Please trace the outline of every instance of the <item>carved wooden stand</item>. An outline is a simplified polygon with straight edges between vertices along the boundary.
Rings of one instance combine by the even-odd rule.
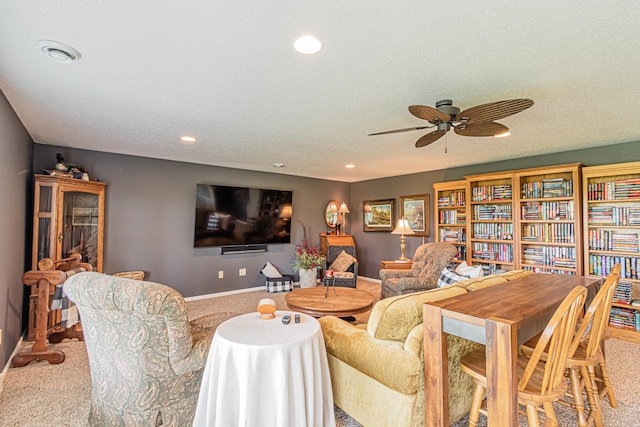
[[[83,339],[82,330],[76,325],[63,329],[58,325],[48,325],[51,288],[64,283],[68,277],[83,271],[92,271],[92,266],[87,263],[81,263],[81,254],[72,254],[71,257],[57,261],[46,258],[41,260],[38,264],[38,270],[25,272],[22,278],[24,284],[30,286],[37,286],[37,299],[35,341],[30,352],[17,353],[11,360],[13,367],[22,367],[33,361],[45,360],[52,364],[58,364],[63,362],[65,358],[64,352],[57,350],[49,350],[47,342],[58,343],[67,338],[74,338]],[[53,270],[54,266],[58,268]]]

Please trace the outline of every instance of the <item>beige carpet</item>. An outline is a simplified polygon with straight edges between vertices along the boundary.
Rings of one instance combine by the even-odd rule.
[[[7,371],[0,396],[0,426],[59,427],[87,427],[91,382],[86,349],[83,342],[65,340],[63,343],[51,345],[51,348],[63,351],[67,356],[63,364],[51,365],[47,362],[33,362],[23,368],[11,368]],[[264,291],[254,291],[198,300],[188,302],[189,318],[193,319],[208,314],[217,313],[219,322],[236,315],[254,311],[262,298],[270,298],[275,301],[278,309],[286,310],[285,293],[268,293]],[[360,426],[337,407],[336,409],[337,427],[355,427]],[[357,286],[372,293],[375,297],[379,299],[380,283],[360,279]],[[367,322],[369,311],[356,316],[357,322]],[[24,343],[23,348],[29,349],[32,343]]]
[[[84,427],[87,423],[91,390],[89,367],[84,343],[76,341],[68,341],[51,346],[66,352],[66,360],[60,365],[51,365],[46,362],[32,363],[22,368],[12,368],[7,371],[0,400],[0,426],[48,427],[53,426]],[[640,426],[640,384],[636,375],[640,370],[640,360],[637,356],[639,345],[613,339],[607,343],[607,356],[609,369],[615,389],[619,407],[613,410],[605,401],[603,406],[604,426]],[[255,310],[260,299],[273,298],[279,309],[286,309],[283,293],[268,294],[264,290],[193,301],[188,302],[190,319],[206,314],[220,313],[220,322],[231,316]],[[564,407],[558,407],[557,411],[561,427],[578,425],[572,411]],[[360,425],[336,407],[337,427],[359,427]],[[370,291],[379,298],[380,284],[375,282],[359,280],[358,287]],[[366,322],[369,312],[358,316],[356,322]],[[454,425],[460,427],[466,426],[468,422],[464,419]],[[480,425],[485,427],[486,421],[481,417]],[[526,426],[526,421],[521,419],[521,425]]]

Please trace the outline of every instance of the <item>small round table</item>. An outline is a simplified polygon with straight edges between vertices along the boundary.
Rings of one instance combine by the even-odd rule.
[[[317,287],[298,289],[290,292],[284,297],[288,307],[292,310],[308,314],[317,317],[332,315],[339,317],[346,317],[365,312],[373,306],[375,300],[374,296],[367,292],[360,289],[343,287],[336,287],[336,293],[332,290],[326,291],[325,286],[317,286]]]
[[[203,375],[193,426],[198,427],[262,426],[280,427],[301,426],[335,427],[335,418],[331,382],[324,342],[319,322],[311,316],[300,314],[300,323],[295,323],[293,313],[278,311],[274,320],[261,320],[258,313],[250,313],[231,318],[219,325],[213,339]],[[291,321],[287,324],[282,324],[284,314],[291,314]]]

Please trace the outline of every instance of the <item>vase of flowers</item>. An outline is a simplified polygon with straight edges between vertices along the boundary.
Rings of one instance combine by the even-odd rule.
[[[296,246],[296,248],[292,265],[293,266],[293,270],[299,272],[300,279],[299,281],[301,289],[316,286],[317,271],[322,265],[326,259],[326,257],[320,253],[317,246],[310,244],[307,238],[307,231],[303,223],[303,233],[304,237],[302,243]]]

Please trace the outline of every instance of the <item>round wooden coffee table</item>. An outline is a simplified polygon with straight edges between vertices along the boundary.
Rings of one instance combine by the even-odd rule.
[[[333,315],[339,317],[346,317],[365,312],[373,306],[375,300],[374,296],[367,292],[359,289],[344,287],[330,287],[327,295],[325,286],[318,286],[316,287],[297,289],[290,292],[285,296],[285,300],[289,309],[311,315],[315,317],[320,317],[328,315]]]

